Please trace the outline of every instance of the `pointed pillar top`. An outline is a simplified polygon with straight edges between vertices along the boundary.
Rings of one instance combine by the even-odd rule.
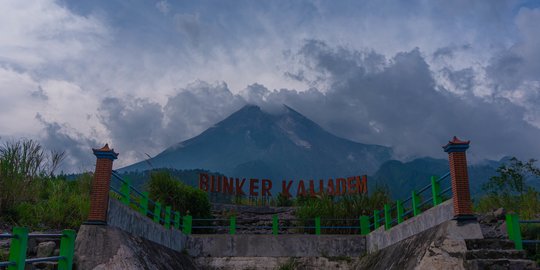
[[[108,144],[105,144],[102,148],[98,149],[92,149],[95,156],[99,159],[103,158],[107,159],[116,160],[119,154],[115,152],[114,153],[114,149],[109,148]]]
[[[470,141],[463,141],[454,136],[452,140],[448,142],[445,146],[443,146],[444,151],[448,153],[455,152],[465,152],[469,147]]]

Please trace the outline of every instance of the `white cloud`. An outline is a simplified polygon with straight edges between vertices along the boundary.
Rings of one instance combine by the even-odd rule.
[[[39,83],[35,81],[32,77],[25,73],[20,73],[12,69],[0,68],[0,134],[6,135],[25,136],[37,133],[40,129],[36,125],[34,119],[36,112],[39,108],[43,108],[45,104],[43,100],[39,98],[32,97],[32,92],[39,90]]]
[[[161,13],[166,14],[170,11],[170,4],[165,0],[161,0],[156,3],[156,7]]]
[[[0,12],[0,55],[0,62],[6,63],[27,68],[35,67],[41,64],[47,64],[51,61],[58,61],[78,57],[86,51],[96,49],[107,34],[107,29],[100,21],[93,17],[85,17],[76,15],[52,0],[32,0],[26,1],[8,0],[2,2],[2,8]]]

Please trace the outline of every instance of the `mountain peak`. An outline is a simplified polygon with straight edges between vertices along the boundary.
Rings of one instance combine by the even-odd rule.
[[[170,147],[150,160],[155,167],[182,169],[201,168],[226,174],[237,177],[268,177],[278,180],[291,177],[301,179],[314,179],[318,177],[335,177],[339,175],[347,176],[364,173],[372,173],[385,161],[391,157],[391,149],[383,146],[362,144],[338,137],[328,132],[314,122],[285,104],[276,112],[269,112],[256,105],[247,105],[194,138],[178,143],[183,147]],[[127,170],[133,170],[143,167],[144,163],[131,165]]]

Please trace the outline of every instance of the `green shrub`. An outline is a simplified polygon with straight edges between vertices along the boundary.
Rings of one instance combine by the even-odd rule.
[[[38,142],[26,139],[4,143],[0,148],[0,218],[8,222],[23,226],[27,226],[33,229],[66,228],[77,228],[87,216],[89,209],[90,184],[92,176],[88,174],[84,174],[74,181],[70,181],[63,177],[56,177],[54,173],[64,157],[63,153],[44,150]]]
[[[147,185],[147,188],[149,192],[150,199],[159,202],[163,205],[167,205],[171,206],[173,210],[178,211],[184,216],[188,211],[195,218],[207,218],[211,216],[211,206],[207,194],[203,191],[185,184],[171,176],[169,172],[165,171],[153,171],[150,176],[150,180]]]
[[[34,229],[67,228],[78,228],[87,217],[90,205],[90,187],[92,176],[89,174],[83,174],[72,182],[62,178],[55,178],[47,179],[35,184],[40,186],[40,191],[35,200],[22,202],[16,205],[15,210],[17,224],[24,226],[28,226]]]
[[[21,139],[23,140],[6,142],[0,147],[0,188],[0,212],[5,216],[13,217],[15,205],[21,202],[31,200],[36,193],[34,182],[53,176],[54,171],[63,159],[63,153],[53,152],[46,152],[38,142],[26,139]]]
[[[359,223],[358,219],[360,215],[370,215],[376,209],[382,209],[385,203],[389,203],[390,199],[387,189],[377,188],[370,196],[362,194],[358,195],[349,195],[338,197],[332,196],[325,194],[314,197],[297,197],[296,202],[297,206],[296,215],[301,221],[299,225],[306,226],[314,226],[314,217],[321,217],[321,226],[354,226],[358,227]],[[359,229],[323,229],[323,233],[356,233]],[[327,220],[329,219],[342,219],[340,220]]]
[[[289,196],[285,196],[282,192],[278,193],[276,200],[276,206],[281,207],[289,207],[293,205],[293,201]]]

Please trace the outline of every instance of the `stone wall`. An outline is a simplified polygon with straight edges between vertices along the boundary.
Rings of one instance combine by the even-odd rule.
[[[367,235],[367,248],[369,252],[373,252],[382,249],[400,241],[436,226],[446,221],[453,219],[453,207],[452,200],[450,199],[435,207],[429,209],[419,215],[393,227],[386,231],[383,226]]]
[[[357,235],[248,235],[193,235],[189,237],[187,245],[187,250],[190,255],[194,257],[303,257],[337,257],[341,256],[358,257],[366,253],[365,237]]]
[[[458,222],[454,220],[450,220],[393,244],[382,249],[364,256],[354,269],[374,269],[372,270],[403,269],[465,269],[465,254],[467,247],[464,239],[471,238],[482,238],[481,228],[476,221]]]
[[[199,269],[188,255],[182,253],[168,248],[149,240],[136,236],[114,227],[101,225],[82,225],[78,232],[75,244],[74,269],[91,270],[115,270],[128,269],[133,270],[156,269],[193,270]]]
[[[167,229],[163,226],[154,222],[149,218],[144,216],[130,208],[124,205],[116,199],[111,198],[109,201],[108,213],[107,218],[107,223],[109,226],[116,227],[135,236],[141,237],[177,251],[181,251],[184,249],[187,238],[183,233],[175,229]]]

